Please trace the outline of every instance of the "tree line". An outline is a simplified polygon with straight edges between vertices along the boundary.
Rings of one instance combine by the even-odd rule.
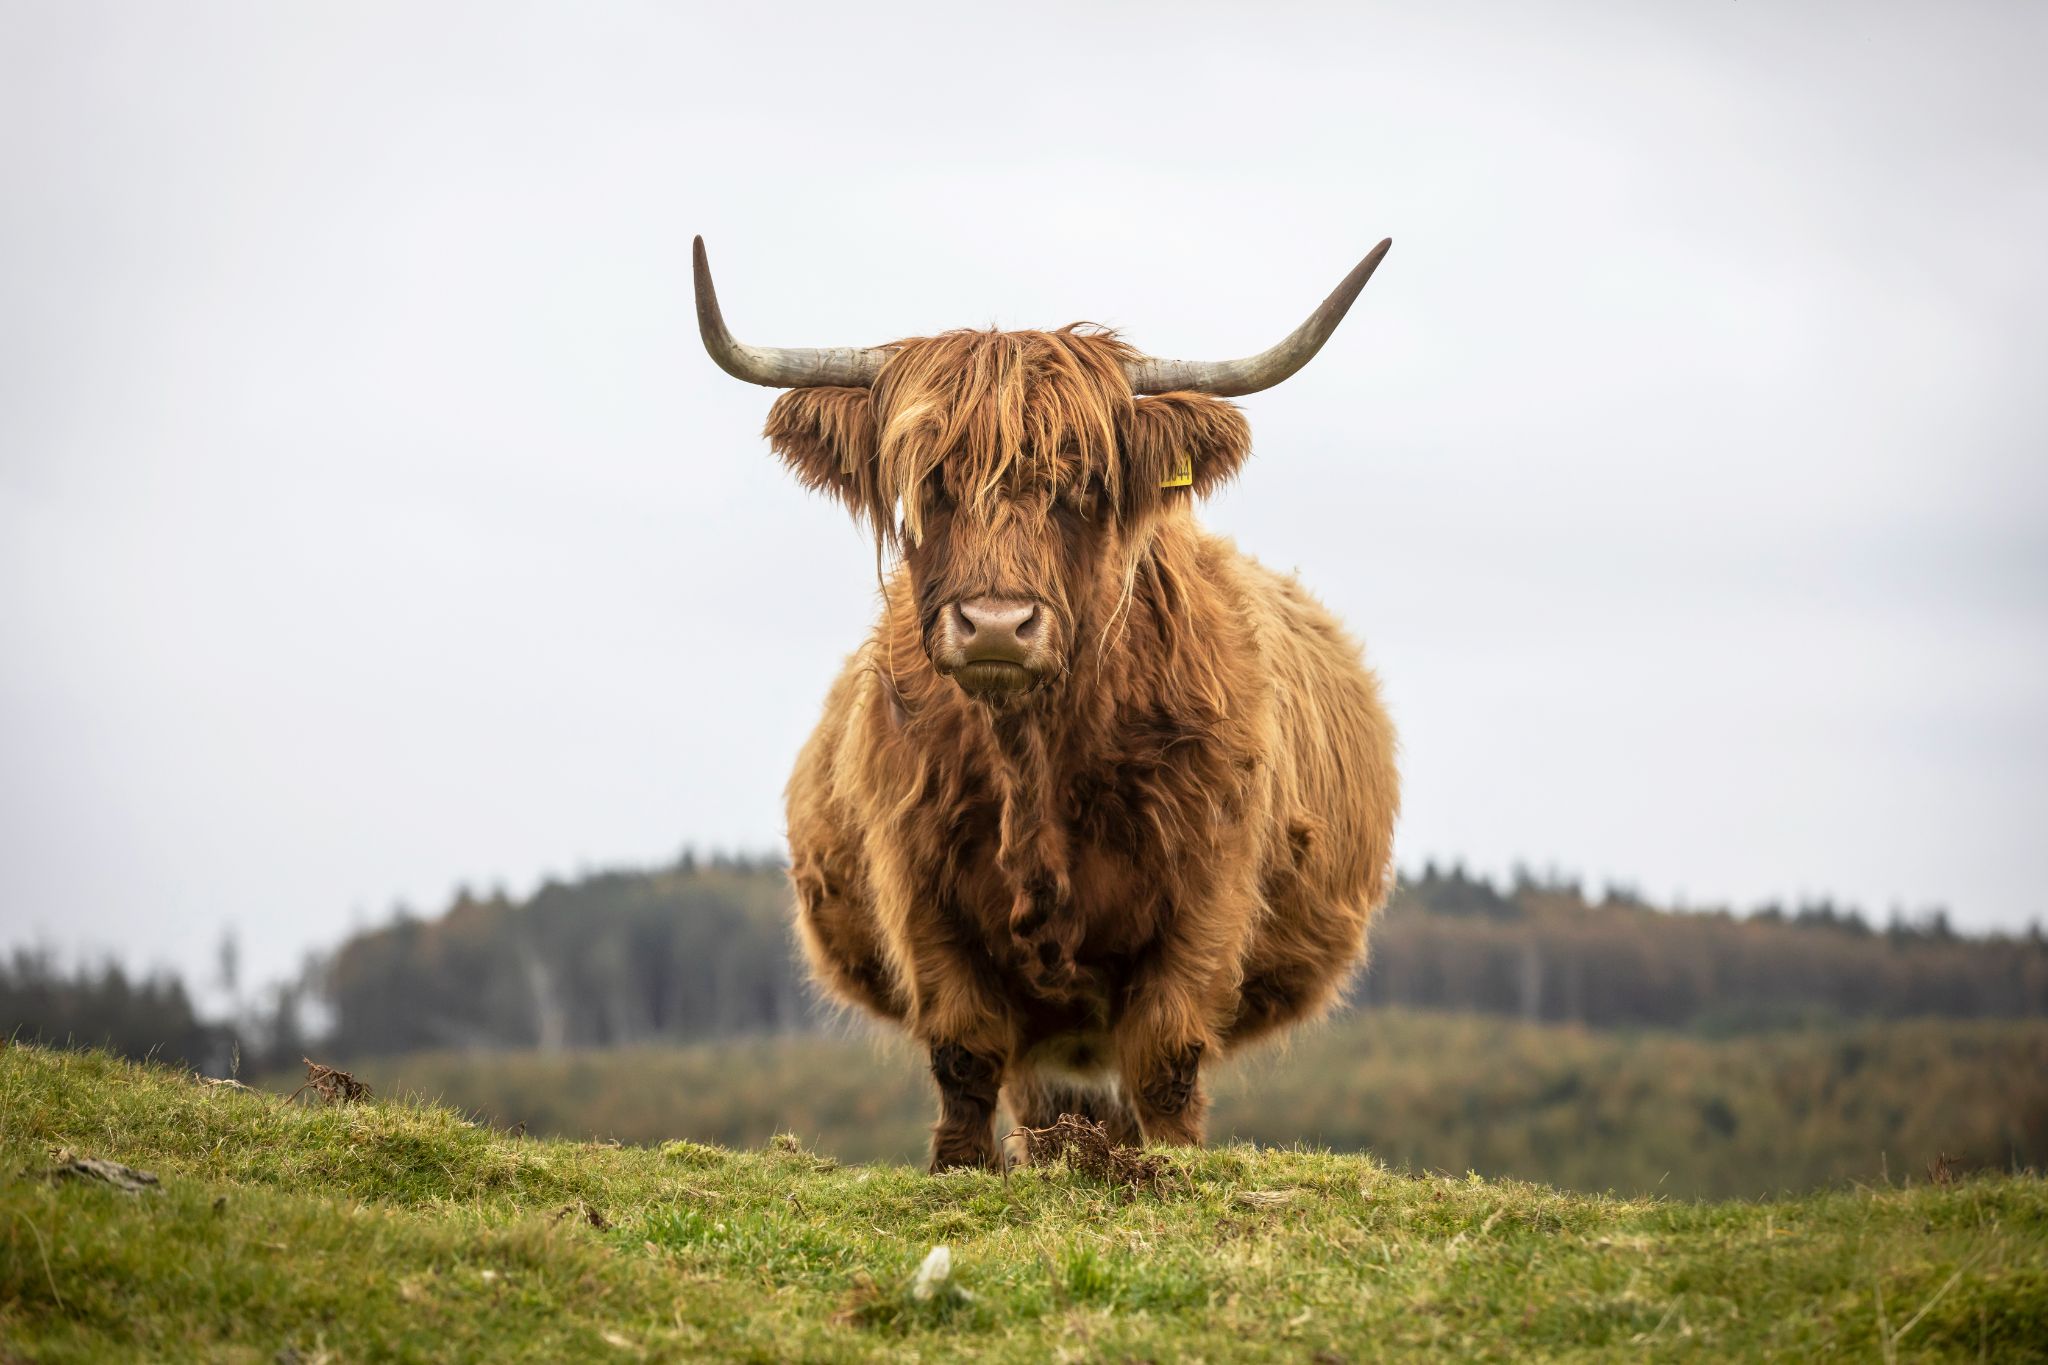
[[[136,1059],[156,1054],[198,1065],[216,1062],[230,1044],[226,1035],[200,1018],[183,983],[175,974],[161,971],[135,976],[111,960],[66,967],[48,949],[18,948],[0,962],[0,1043],[12,1038],[100,1046]]]
[[[452,1048],[584,1049],[794,1033],[818,1028],[827,1015],[806,987],[791,939],[785,870],[774,858],[685,858],[653,871],[609,871],[548,883],[527,899],[463,892],[436,918],[399,913],[388,923],[355,934],[256,1009],[224,1022],[199,1019],[182,984],[162,974],[136,982],[111,966],[62,970],[47,954],[19,953],[0,969],[0,1030],[220,1065],[237,1046],[258,1063],[294,1063],[308,1039],[302,1009],[322,1020],[316,1044],[350,1057]],[[1568,879],[1518,873],[1506,883],[1429,865],[1405,881],[1373,930],[1371,967],[1352,983],[1351,1007],[1404,1006],[1606,1026],[1744,1031],[1829,1018],[2048,1016],[2048,944],[2037,927],[2026,936],[1961,936],[1940,912],[1875,926],[1856,911],[1822,901],[1749,913],[1660,911],[1620,888],[1593,898]]]

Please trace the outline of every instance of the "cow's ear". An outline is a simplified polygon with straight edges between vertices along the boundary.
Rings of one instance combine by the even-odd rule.
[[[1250,451],[1250,429],[1241,411],[1231,402],[1195,392],[1177,392],[1135,398],[1126,446],[1126,472],[1132,501],[1183,495],[1206,496],[1236,474]]]
[[[856,516],[867,517],[874,515],[876,475],[876,435],[870,391],[864,388],[818,387],[786,390],[773,405],[763,432],[774,451],[807,487],[830,494],[844,503]]]

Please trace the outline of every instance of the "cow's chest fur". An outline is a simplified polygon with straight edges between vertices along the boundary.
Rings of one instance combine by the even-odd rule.
[[[1254,764],[1212,723],[1154,707],[1121,713],[1089,735],[998,727],[961,774],[964,780],[927,827],[946,831],[926,852],[924,914],[975,966],[985,991],[1006,1005],[1028,1040],[1082,1037],[1114,1025],[1135,982],[1199,903],[1242,823]]]

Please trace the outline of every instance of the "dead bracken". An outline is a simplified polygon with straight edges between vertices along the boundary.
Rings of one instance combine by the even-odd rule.
[[[1102,1124],[1081,1116],[1062,1114],[1054,1124],[1043,1128],[1020,1127],[1009,1134],[1005,1144],[1021,1137],[1030,1165],[1041,1166],[1063,1159],[1070,1170],[1117,1188],[1160,1193],[1167,1178],[1176,1173],[1169,1157],[1112,1141]]]
[[[371,1086],[340,1069],[314,1062],[308,1058],[301,1058],[307,1068],[307,1080],[287,1098],[288,1104],[310,1089],[324,1103],[329,1105],[354,1103],[371,1096]]]

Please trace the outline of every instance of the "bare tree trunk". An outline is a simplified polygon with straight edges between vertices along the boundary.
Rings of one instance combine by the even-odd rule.
[[[532,995],[537,1031],[537,1046],[543,1054],[562,1052],[567,1040],[567,1022],[554,983],[553,976],[540,956],[529,944],[521,942],[520,956]]]

